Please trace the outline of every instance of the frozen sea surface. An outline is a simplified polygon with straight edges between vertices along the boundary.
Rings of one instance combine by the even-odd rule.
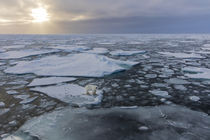
[[[59,139],[71,138],[80,139],[98,139],[99,134],[101,139],[135,139],[143,137],[147,139],[181,139],[196,140],[198,139],[209,140],[209,121],[205,122],[206,114],[210,115],[210,82],[209,78],[210,60],[210,52],[209,48],[210,40],[210,35],[137,35],[16,35],[12,36],[8,35],[0,35],[0,139],[8,134],[14,134],[13,138],[23,137],[25,139],[36,139],[36,135],[43,139],[47,139],[47,137]],[[84,95],[85,91],[84,87],[89,84],[98,86],[98,91],[96,96]],[[32,122],[36,123],[34,129],[27,128]],[[52,112],[51,119],[48,121],[49,116],[48,112]],[[35,137],[31,137],[33,131],[38,133],[34,133]],[[44,119],[37,123],[40,118]]]
[[[126,61],[122,61],[109,58],[108,57],[94,54],[80,53],[82,54],[77,54],[69,55],[64,57],[54,56],[50,56],[42,58],[38,60],[28,61],[24,61],[18,62],[16,66],[11,67],[5,70],[6,73],[22,74],[27,73],[33,73],[38,75],[42,75],[47,76],[45,75],[54,76],[74,76],[95,77],[102,77],[110,74],[128,69],[134,65],[138,64],[138,62]]]
[[[115,108],[109,109],[105,109],[87,110],[82,108],[78,109],[67,108],[49,113],[29,121],[25,124],[15,133],[13,135],[3,139],[4,140],[10,140],[12,137],[15,140],[26,140],[30,139],[51,140],[82,140],[86,139],[91,140],[137,140],[141,139],[154,140],[172,140],[185,139],[192,140],[197,139],[208,140],[210,137],[210,117],[206,114],[199,112],[193,111],[187,108],[178,106],[160,106],[158,107],[142,107],[130,109]]]

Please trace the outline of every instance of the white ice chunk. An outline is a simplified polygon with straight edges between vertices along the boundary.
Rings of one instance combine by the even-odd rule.
[[[153,94],[154,95],[164,97],[171,97],[168,93],[167,91],[155,90],[150,90],[149,92]]]
[[[200,100],[201,99],[197,96],[190,96],[189,99],[196,102]]]
[[[10,90],[6,92],[11,95],[17,94],[20,93],[14,90]]]
[[[23,100],[23,101],[20,102],[20,104],[27,104],[32,102],[38,98],[37,96],[29,98]]]
[[[135,109],[123,109],[119,108],[101,109],[88,110],[83,108],[75,109],[69,107],[49,113],[47,113],[39,117],[36,117],[26,122],[17,132],[12,135],[13,140],[31,140],[29,136],[37,136],[39,139],[44,140],[97,140],[101,139],[106,140],[128,139],[137,140],[143,139],[150,140],[155,140],[159,139],[167,140],[171,139],[176,140],[190,140],[197,139],[208,140],[210,136],[210,118],[207,114],[200,112],[191,110],[187,108],[180,106],[159,106],[157,107],[139,107]],[[5,138],[2,140],[11,140],[11,136],[9,136],[10,139]],[[146,130],[146,133],[141,132]]]
[[[10,111],[10,109],[6,109],[8,108],[4,109],[0,109],[0,116]]]
[[[159,52],[159,53],[170,57],[183,58],[187,59],[188,58],[196,58],[200,59],[201,58],[206,58],[200,55],[201,54],[191,53],[178,53],[164,52]]]
[[[81,106],[85,104],[94,104],[100,102],[102,95],[101,96],[101,91],[98,91],[96,92],[97,96],[93,96],[87,95],[85,93],[85,88],[74,84],[67,84],[63,85],[53,86],[43,87],[39,87],[33,88],[30,90],[41,92],[47,94],[47,95],[60,100],[67,103],[77,104],[77,105]]]
[[[73,81],[77,79],[75,78],[61,77],[50,77],[46,78],[38,78],[33,80],[28,86],[39,86],[46,85],[55,84],[59,83]]]
[[[74,76],[95,77],[103,77],[104,75],[108,75],[117,72],[128,69],[132,66],[138,64],[138,62],[124,61],[116,60],[109,58],[108,57],[94,54],[80,53],[82,54],[74,54],[62,57],[56,56],[48,56],[44,58],[42,58],[38,60],[28,61],[24,61],[18,62],[18,64],[12,67],[7,68],[5,71],[7,73],[23,74],[26,73],[34,73],[38,75],[60,76]]]
[[[138,54],[143,54],[147,52],[145,51],[130,51],[116,50],[118,51],[114,51],[110,52],[111,55],[118,56],[128,56]]]
[[[3,65],[5,64],[0,62],[0,66]]]
[[[204,50],[209,50],[210,52],[210,44],[204,44],[202,48]]]
[[[0,107],[4,107],[5,105],[5,103],[4,102],[0,102]]]
[[[29,56],[44,54],[49,53],[55,52],[55,50],[40,50],[28,49],[24,49],[26,50],[11,51],[6,52],[4,53],[0,53],[0,59],[10,59],[21,58]]]
[[[191,67],[184,67],[182,70],[187,73],[184,74],[190,78],[201,79],[210,79],[210,69],[206,68]]]
[[[86,51],[86,53],[100,54],[104,54],[108,53],[108,50],[105,48],[93,48],[93,50]]]

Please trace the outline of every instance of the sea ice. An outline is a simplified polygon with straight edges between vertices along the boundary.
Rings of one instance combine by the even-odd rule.
[[[196,102],[200,100],[201,99],[197,96],[190,96],[189,99]]]
[[[20,104],[27,104],[32,102],[38,98],[37,96],[29,98],[23,100],[23,101],[20,102]]]
[[[8,49],[17,49],[24,48],[26,46],[24,45],[12,45],[8,46],[4,46],[1,48]]]
[[[108,53],[108,49],[104,48],[93,48],[93,50],[86,51],[85,53],[99,54],[104,54]]]
[[[210,44],[204,44],[202,48],[204,50],[209,50],[210,52]]]
[[[145,51],[130,51],[116,50],[118,51],[114,51],[110,52],[111,55],[118,56],[128,56],[138,54],[144,54],[147,52]]]
[[[112,109],[99,109],[89,110],[82,108],[77,109],[73,109],[69,107],[49,113],[47,113],[39,117],[36,117],[28,121],[16,132],[12,135],[6,138],[3,138],[3,140],[11,140],[11,136],[13,136],[13,140],[30,140],[36,136],[42,140],[85,140],[83,139],[92,140],[126,140],[130,139],[135,140],[145,139],[150,140],[169,140],[167,139],[176,140],[190,140],[197,139],[208,140],[210,137],[210,117],[206,114],[197,111],[193,111],[187,108],[179,106],[167,106],[147,107],[140,107],[132,109],[110,108]]]
[[[44,58],[38,59],[40,60],[26,61],[22,61],[18,62],[15,66],[7,68],[5,71],[7,73],[23,74],[26,73],[34,73],[38,75],[59,76],[74,76],[95,77],[103,77],[104,75],[108,75],[117,72],[128,69],[134,65],[138,64],[138,62],[126,61],[115,60],[107,57],[105,56],[93,54],[82,53],[80,54],[73,54],[66,56],[62,57],[56,56],[48,56]]]
[[[14,90],[9,90],[6,92],[10,95],[18,94],[20,92],[18,92]]]
[[[12,59],[21,58],[29,56],[38,55],[49,53],[55,52],[55,50],[41,50],[29,49],[25,49],[25,50],[9,51],[4,53],[0,53],[0,59]]]
[[[74,84],[67,84],[63,85],[52,86],[44,87],[39,87],[33,88],[30,90],[41,92],[46,94],[51,97],[56,98],[64,102],[72,104],[76,104],[80,106],[87,104],[93,104],[98,103],[100,102],[102,97],[101,92],[102,91],[97,91],[97,96],[93,96],[87,95],[85,93],[85,88]]]
[[[188,78],[203,79],[210,79],[210,69],[206,68],[191,67],[184,67],[182,70],[184,71],[186,76],[190,77]]]
[[[66,45],[61,45],[57,46],[51,47],[52,48],[60,50],[67,52],[73,52],[74,51],[79,52],[83,52],[88,50],[91,48],[84,46],[80,46]]]
[[[0,66],[3,65],[5,64],[0,62]]]
[[[191,53],[178,53],[164,52],[159,52],[160,54],[165,55],[170,57],[181,58],[187,59],[188,58],[198,58],[196,59],[206,58],[200,55],[201,54]]]
[[[33,80],[28,86],[39,86],[48,85],[55,84],[59,83],[72,81],[76,80],[76,78],[62,77],[50,77],[46,78],[38,78]]]
[[[0,109],[0,116],[10,111],[11,110],[6,108],[4,109]]]
[[[171,78],[168,80],[164,80],[168,83],[171,84],[180,85],[189,84],[189,82],[185,80],[176,78]]]
[[[4,107],[5,105],[5,103],[4,102],[0,102],[0,107]]]
[[[150,90],[149,92],[153,94],[154,95],[164,97],[171,97],[168,93],[167,91],[155,90]]]

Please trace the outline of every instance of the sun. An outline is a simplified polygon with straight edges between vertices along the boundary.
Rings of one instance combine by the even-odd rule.
[[[48,13],[47,10],[41,7],[40,8],[32,9],[31,11],[31,15],[33,18],[32,22],[36,22],[40,23],[44,22],[49,21],[49,17],[50,18]]]

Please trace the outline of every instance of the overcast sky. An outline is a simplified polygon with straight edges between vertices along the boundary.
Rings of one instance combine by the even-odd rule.
[[[29,33],[33,34],[40,33],[57,33],[61,34],[72,33],[210,33],[210,0],[0,0],[0,33],[6,34],[9,33]]]

